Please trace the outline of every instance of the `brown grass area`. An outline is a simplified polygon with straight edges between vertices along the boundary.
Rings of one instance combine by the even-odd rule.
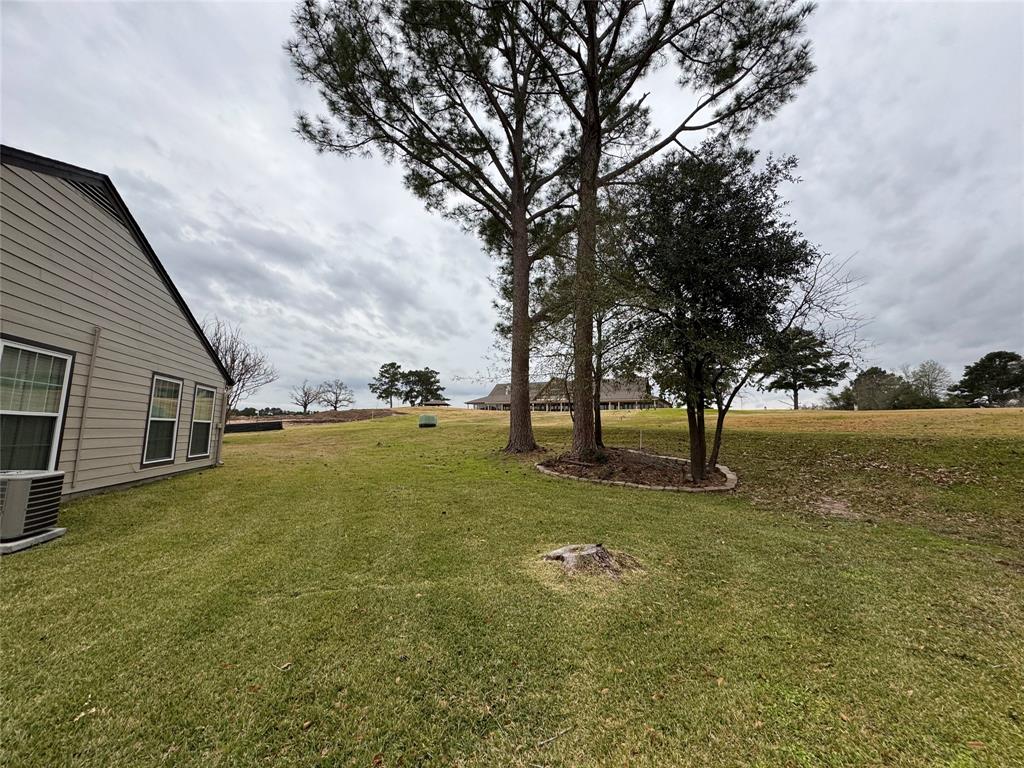
[[[738,411],[730,413],[727,423],[732,429],[775,432],[815,432],[854,433],[917,437],[969,437],[1019,437],[1024,434],[1024,408],[1007,409],[950,409],[883,411]]]

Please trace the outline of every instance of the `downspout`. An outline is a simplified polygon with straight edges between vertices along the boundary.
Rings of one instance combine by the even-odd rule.
[[[90,399],[101,335],[101,330],[100,326],[94,326],[89,368],[87,375],[80,426],[76,444],[74,466],[72,472],[70,490],[74,490],[77,486],[79,469],[84,436],[86,432]]]

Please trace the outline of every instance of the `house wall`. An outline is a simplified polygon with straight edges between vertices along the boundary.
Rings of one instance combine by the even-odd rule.
[[[0,181],[0,333],[74,352],[75,356],[57,468],[66,471],[64,493],[76,493],[155,478],[216,463],[223,431],[224,379],[166,285],[127,227],[62,178],[3,164]],[[183,379],[174,463],[143,468],[141,464],[153,373]],[[211,457],[187,461],[194,389],[197,383],[216,389]],[[94,330],[101,329],[97,351],[93,357]],[[92,378],[87,411],[84,398],[90,374]]]

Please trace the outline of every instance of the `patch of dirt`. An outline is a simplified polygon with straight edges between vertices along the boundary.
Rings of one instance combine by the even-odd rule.
[[[288,423],[301,424],[340,423],[373,419],[402,414],[400,412],[388,409],[350,409],[352,410],[318,412],[307,416],[288,417],[284,420]]]
[[[617,580],[625,572],[642,570],[639,561],[627,554],[606,549],[602,544],[590,544],[568,545],[544,554],[542,560],[561,563],[563,570],[569,575],[580,574],[605,575]]]
[[[562,474],[593,480],[634,483],[639,485],[681,487],[710,487],[721,486],[726,483],[726,476],[717,469],[709,471],[705,480],[695,484],[690,477],[688,460],[667,458],[618,448],[606,448],[606,461],[598,462],[583,462],[573,459],[566,453],[541,462],[540,466]]]
[[[819,498],[815,506],[815,511],[825,517],[836,519],[858,522],[862,522],[871,520],[867,516],[854,511],[847,501],[826,496]]]
[[[1022,575],[1024,575],[1024,562],[1015,561],[1003,559],[997,559],[996,563],[1005,567]]]

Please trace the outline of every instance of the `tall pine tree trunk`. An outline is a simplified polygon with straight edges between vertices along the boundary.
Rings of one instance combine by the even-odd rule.
[[[595,442],[599,449],[604,449],[602,427],[601,398],[603,375],[603,320],[599,314],[595,319],[595,330],[596,334],[595,341],[594,372],[594,410],[595,432]]]
[[[793,395],[792,399],[793,403],[793,410],[799,410],[799,388],[793,388]]]
[[[509,440],[505,450],[510,453],[528,452],[538,449],[533,432],[529,385],[530,339],[529,300],[530,259],[525,204],[519,191],[513,197],[512,226],[512,318]]]
[[[580,174],[578,193],[579,212],[574,297],[574,393],[576,404],[576,416],[573,422],[572,456],[579,460],[588,461],[598,457],[599,453],[595,430],[593,370],[593,351],[594,294],[596,279],[596,254],[598,177],[601,154],[601,131],[597,75],[598,70],[597,11],[594,3],[584,3],[588,37],[586,83],[587,92],[581,134]]]

